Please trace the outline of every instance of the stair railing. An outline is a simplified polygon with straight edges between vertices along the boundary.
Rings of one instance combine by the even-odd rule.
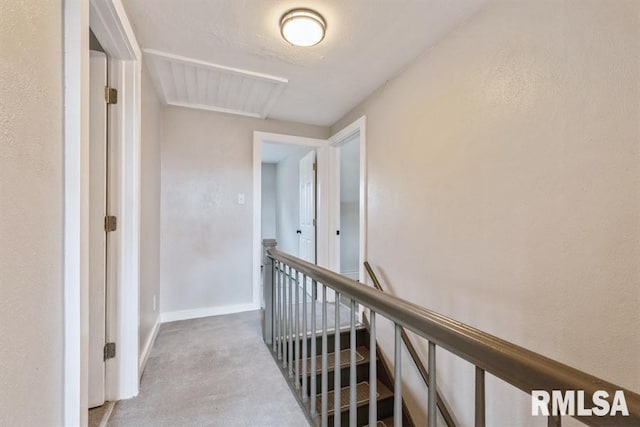
[[[402,427],[402,374],[401,361],[402,349],[401,328],[405,328],[428,341],[428,373],[427,414],[429,427],[436,427],[437,403],[436,395],[437,383],[436,348],[441,347],[474,365],[476,370],[475,382],[475,427],[485,427],[485,375],[486,371],[528,394],[540,391],[552,395],[554,391],[581,391],[585,402],[592,402],[594,395],[611,408],[618,391],[623,393],[628,415],[617,412],[611,416],[590,416],[578,413],[571,416],[590,426],[640,426],[640,395],[564,364],[402,299],[388,294],[276,249],[274,241],[265,241],[265,270],[264,287],[265,305],[263,331],[264,339],[288,373],[296,391],[302,395],[302,401],[308,405],[313,422],[328,427],[327,288],[335,291],[335,302],[344,296],[350,300],[350,338],[349,425],[355,426],[357,410],[355,372],[356,302],[369,310],[370,334],[370,390],[369,402],[376,402],[376,316],[381,315],[393,322],[395,334],[394,355],[394,427]],[[310,284],[312,301],[317,301],[318,286],[322,294],[321,397],[320,409],[316,404],[316,328],[311,326],[311,386],[308,394],[306,384],[306,344],[300,354],[301,338],[308,336],[309,326],[306,312],[299,318],[300,296],[298,290],[301,284],[304,299]],[[340,383],[340,369],[334,369],[334,408],[341,408]],[[376,404],[369,404],[369,426],[375,426],[377,421]],[[561,426],[562,417],[551,412],[547,417],[549,426]],[[341,366],[340,351],[335,351],[335,367]],[[335,309],[335,325],[341,325],[340,310]],[[340,333],[335,333],[335,348],[340,349]],[[311,304],[311,319],[316,319],[316,304]],[[334,426],[340,426],[340,416],[334,416]],[[304,375],[300,375],[300,355],[302,359]],[[305,312],[307,304],[301,304]]]
[[[407,333],[404,327],[400,327],[401,338],[424,383],[428,386],[430,379],[429,373],[420,358],[414,345]],[[436,390],[436,405],[440,412],[445,422],[448,427],[457,427],[449,409],[443,399],[439,390]],[[369,261],[365,261],[364,266],[376,289],[384,293],[384,290],[375,273],[368,262]]]

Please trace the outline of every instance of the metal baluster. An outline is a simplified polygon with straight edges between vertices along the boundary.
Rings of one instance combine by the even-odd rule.
[[[283,305],[282,307],[283,317],[283,321],[282,354],[282,367],[287,369],[288,365],[287,342],[287,337],[289,333],[288,310],[288,304],[287,281],[287,270],[288,266],[283,263],[282,276]]]
[[[351,299],[351,309],[350,342],[350,397],[349,420],[349,426],[356,426],[357,422],[357,406],[356,383],[357,379],[356,372],[356,304],[355,300]]]
[[[282,286],[282,276],[283,278],[282,269],[282,263],[278,261],[278,292],[281,294],[278,298],[278,312],[280,313],[278,317],[278,360],[282,360],[282,338],[284,335],[284,315],[283,311],[284,303],[284,290]]]
[[[394,372],[394,427],[402,427],[402,396],[401,359],[402,347],[401,328],[399,324],[395,324],[395,333]]]
[[[436,427],[436,354],[436,344],[429,340],[428,368],[429,375],[428,394],[428,427]]]
[[[299,274],[296,270],[294,283],[295,287],[295,389],[300,387],[300,338],[299,298]]]
[[[340,378],[341,372],[340,368],[341,364],[340,350],[341,352],[340,335],[340,303],[339,305],[340,295],[336,290],[335,295],[335,302],[334,306],[335,314],[335,324],[334,347],[334,427],[340,427],[341,423],[341,383]]]
[[[369,402],[369,426],[376,426],[377,422],[377,376],[376,363],[377,359],[376,352],[376,314],[372,309],[370,312],[370,362],[369,383],[370,387]]]
[[[289,312],[289,324],[288,347],[288,374],[289,378],[293,378],[293,334],[294,330],[293,325],[293,297],[292,278],[293,270],[290,266],[289,273],[289,304],[288,308]]]
[[[307,378],[308,374],[307,365],[307,350],[308,342],[307,344],[308,337],[307,330],[307,303],[306,299],[307,295],[307,277],[303,273],[303,283],[302,298],[303,302],[302,311],[303,322],[302,343],[302,380],[303,402],[306,402],[308,399]]]
[[[485,371],[477,366],[475,368],[475,427],[485,427]]]
[[[277,288],[275,268],[276,261],[271,258],[271,296],[272,294],[271,301],[272,327],[271,331],[272,347],[272,352],[275,353],[277,345],[276,341],[277,331],[276,333],[277,317],[276,308]]]
[[[312,280],[312,291],[311,322],[312,322],[311,329],[311,367],[310,372],[311,376],[310,381],[310,413],[312,418],[316,418],[316,388],[317,368],[316,363],[317,359],[316,338],[317,325],[316,318],[317,283],[315,280]]]
[[[557,415],[555,416],[551,415],[547,417],[548,423],[548,427],[561,427],[562,423],[561,418],[561,416]]]
[[[322,330],[321,379],[321,423],[322,427],[328,427],[328,376],[327,343],[327,303],[326,301],[327,291],[326,287],[323,283],[322,288]]]
[[[275,309],[275,313],[274,317],[276,320],[276,324],[274,328],[274,332],[275,338],[274,337],[275,352],[279,361],[280,359],[280,320],[280,294],[281,294],[279,286],[280,274],[279,265],[279,261],[274,260],[275,274],[274,283],[274,287],[276,290],[276,295],[274,299]]]

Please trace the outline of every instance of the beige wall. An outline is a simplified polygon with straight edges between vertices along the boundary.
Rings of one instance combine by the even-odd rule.
[[[252,303],[252,287],[253,130],[325,138],[329,129],[270,120],[262,120],[176,107],[164,107],[163,114],[161,170],[161,312],[168,312]],[[245,205],[237,204],[238,193],[245,194]]]
[[[640,388],[640,196],[640,4],[636,1],[531,1],[494,1],[332,127],[334,132],[363,114],[367,114],[368,192],[368,258],[395,294],[639,392]],[[438,379],[464,425],[472,425],[473,367],[441,357]],[[528,396],[490,381],[488,425],[545,425],[542,419],[531,420]]]
[[[62,424],[63,285],[62,280],[63,203],[62,82],[62,5],[60,1],[36,2],[17,2],[9,0],[0,2],[0,123],[0,344],[0,426],[53,426]]]
[[[161,105],[154,90],[147,68],[143,64],[142,73],[142,89],[141,112],[142,118],[141,133],[141,195],[140,292],[139,308],[140,312],[139,339],[139,346],[140,356],[144,357],[143,352],[148,344],[154,327],[159,320],[158,300],[160,289],[160,173]],[[154,296],[156,300],[156,306],[154,309]]]
[[[261,206],[261,239],[275,239],[277,234],[276,217],[276,205],[277,201],[276,186],[276,181],[277,165],[270,163],[262,163],[261,185],[262,189]]]

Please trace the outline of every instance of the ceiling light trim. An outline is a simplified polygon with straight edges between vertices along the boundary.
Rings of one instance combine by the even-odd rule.
[[[316,45],[323,41],[326,35],[326,29],[327,25],[323,16],[317,12],[311,9],[299,8],[298,8],[287,11],[282,17],[280,21],[280,32],[283,39],[293,46],[306,47],[311,47]],[[311,39],[314,41],[308,42],[303,41],[299,34],[287,34],[286,26],[295,25],[296,21],[301,21],[303,20],[315,24],[316,24],[320,32],[319,38],[315,39]],[[295,37],[299,37],[296,42]]]

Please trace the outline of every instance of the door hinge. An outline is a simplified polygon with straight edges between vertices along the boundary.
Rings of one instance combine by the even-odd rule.
[[[105,89],[105,100],[107,104],[117,104],[117,102],[118,94],[117,89],[106,86]]]
[[[103,352],[104,357],[104,361],[111,359],[116,357],[116,344],[115,342],[111,342],[105,344]]]
[[[315,228],[316,224],[316,220],[314,217],[313,221],[313,225]]]
[[[313,165],[313,171],[317,171],[317,162],[314,162]]]
[[[115,216],[105,216],[104,223],[104,227],[106,232],[111,232],[116,231],[117,227],[117,217]]]

